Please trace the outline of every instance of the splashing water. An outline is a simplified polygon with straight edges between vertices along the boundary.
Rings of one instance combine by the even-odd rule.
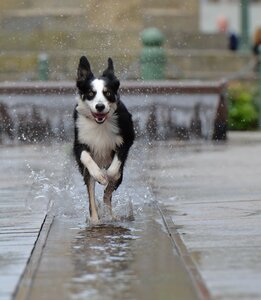
[[[27,164],[30,174],[29,178],[32,182],[26,205],[28,209],[32,210],[36,209],[36,204],[41,202],[46,212],[54,214],[57,218],[70,218],[79,217],[84,219],[89,215],[87,191],[82,178],[77,168],[71,153],[71,146],[65,145],[59,146],[54,146],[44,147],[45,154],[48,158],[44,167]],[[142,146],[140,142],[135,145],[131,151],[129,159],[124,171],[124,181],[117,191],[114,192],[112,201],[113,213],[116,217],[116,220],[130,220],[138,214],[142,214],[142,206],[151,203],[153,199],[150,189],[144,182],[145,175],[144,160],[143,158],[148,149]],[[96,183],[96,199],[99,213],[102,223],[110,223],[113,221],[104,208],[102,199],[104,187]]]

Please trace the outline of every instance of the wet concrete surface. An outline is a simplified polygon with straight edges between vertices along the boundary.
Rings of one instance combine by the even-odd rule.
[[[178,256],[174,253],[171,241],[167,233],[162,230],[162,225],[155,221],[160,217],[152,206],[148,206],[143,212],[143,216],[137,217],[135,221],[130,223],[126,222],[119,224],[108,224],[95,227],[84,226],[84,220],[73,219],[69,221],[55,220],[49,235],[47,244],[44,250],[40,265],[34,280],[28,299],[171,299],[198,299],[195,291],[191,284],[190,279]]]
[[[16,299],[197,299],[261,299],[260,230],[260,194],[261,134],[231,135],[228,144],[160,142],[149,144],[137,143],[130,157],[123,184],[115,195],[113,205],[115,212],[126,220],[114,223],[105,220],[103,225],[91,228],[85,218],[88,213],[85,188],[70,156],[69,145],[46,147],[27,146],[18,148],[6,147],[1,150],[1,206],[0,277],[0,299],[12,299],[15,292]],[[131,222],[126,219],[131,210],[136,220]],[[97,193],[100,200],[102,191],[99,186]],[[48,219],[41,226],[48,211]]]
[[[31,188],[34,180],[31,176],[31,171],[27,165],[29,163],[37,169],[44,166],[35,159],[39,156],[34,147],[25,147],[18,148],[10,147],[2,147],[0,150],[0,163],[1,167],[0,178],[0,299],[10,299],[16,288],[21,276],[25,269],[32,251],[46,213],[43,202],[33,201],[32,204],[35,209],[33,212],[27,203],[28,197],[31,197]]]
[[[260,249],[261,245],[260,218],[261,196],[261,133],[230,133],[230,141],[226,144],[215,145],[207,144],[188,146],[181,146],[174,143],[163,143],[154,145],[151,159],[147,166],[151,169],[150,176],[150,181],[157,198],[164,203],[166,213],[170,215],[170,219],[181,238],[198,269],[213,299],[261,299],[261,270]],[[172,147],[173,153],[169,152]]]
[[[20,220],[7,213],[6,217],[21,234],[25,245],[29,249],[22,249],[21,254],[24,258],[21,268],[18,267],[19,257],[10,258],[11,249],[19,249],[20,241],[20,235],[16,234],[6,242],[6,255],[0,258],[6,267],[0,267],[4,280],[0,282],[1,290],[0,299],[130,299],[169,299],[170,295],[175,299],[198,299],[197,291],[182,261],[175,251],[172,241],[164,226],[154,198],[145,180],[144,162],[147,154],[147,150],[141,151],[139,144],[134,147],[125,175],[126,179],[114,198],[114,212],[124,220],[114,223],[105,220],[103,225],[96,227],[91,227],[86,220],[88,212],[86,191],[81,178],[72,160],[69,146],[60,146],[45,147],[39,146],[30,146],[14,148],[10,147],[3,148],[3,164],[8,170],[10,163],[20,167],[10,173],[10,178],[18,178],[8,187],[7,194],[9,204],[17,209],[17,203],[12,201],[19,179],[26,182],[22,189],[23,193],[19,199],[22,213],[26,214],[23,227],[19,225]],[[30,228],[30,235],[34,219],[38,221],[32,236],[26,234],[26,228]],[[101,199],[102,188],[98,187],[97,191],[98,199]],[[135,221],[127,221],[130,213],[134,214]],[[8,271],[13,276],[12,269],[17,277],[7,277]],[[3,173],[2,178],[6,178],[7,173]],[[17,162],[12,161],[17,155]]]

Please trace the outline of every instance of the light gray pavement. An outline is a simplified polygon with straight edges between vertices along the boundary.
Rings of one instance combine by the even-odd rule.
[[[174,237],[177,232],[186,248],[184,253],[190,255],[197,267],[213,299],[261,299],[261,188],[261,133],[229,133],[229,143],[218,145],[205,144],[190,146],[186,146],[171,142],[156,143],[153,147],[148,165],[150,169],[150,181],[157,199],[161,201],[168,225]]]
[[[0,176],[0,299],[11,299],[15,292],[21,276],[25,270],[27,264],[35,245],[48,209],[49,201],[43,192],[43,188],[46,184],[47,176],[50,178],[52,174],[54,165],[49,162],[49,147],[32,146],[10,147],[1,146],[0,153],[0,163],[1,167]],[[59,156],[57,155],[56,160],[59,166]],[[54,173],[59,177],[59,169]],[[54,148],[51,153],[55,152]]]
[[[143,180],[145,171],[142,164],[147,151],[140,151],[140,143],[134,148],[126,176],[130,179],[122,185],[121,190],[114,198],[114,210],[126,218],[129,210],[128,201],[132,200],[135,218],[134,222],[125,221],[114,224],[108,224],[99,228],[92,228],[85,222],[88,212],[86,200],[86,191],[81,178],[70,156],[70,146],[50,147],[33,146],[1,148],[1,162],[3,167],[1,192],[6,193],[6,203],[1,196],[1,206],[8,203],[8,211],[1,211],[7,223],[0,222],[4,244],[0,244],[1,261],[0,270],[3,279],[0,283],[0,299],[56,299],[137,299],[166,300],[171,294],[176,300],[198,299],[198,294],[185,267],[173,248],[172,242],[162,223],[161,216],[147,185]],[[20,196],[16,200],[14,196],[18,190]],[[7,230],[12,222],[12,229]],[[10,257],[13,250],[15,255]],[[12,236],[7,235],[11,232]]]
[[[46,213],[41,208],[32,213],[28,205],[27,200],[30,195],[30,189],[33,179],[29,177],[30,171],[27,167],[25,161],[31,162],[33,157],[34,151],[27,152],[26,147],[21,147],[19,151],[11,147],[3,147],[1,150],[0,163],[1,167],[0,180],[0,265],[0,299],[10,299],[10,297],[15,290],[17,284],[30,256],[32,250]]]
[[[75,171],[64,158],[64,152],[70,152],[65,148],[61,148],[28,146],[20,147],[2,147],[0,158],[1,162],[0,187],[0,299],[11,299],[22,277],[18,299],[28,299],[28,284],[30,283],[30,299],[59,299],[54,296],[50,298],[44,291],[60,294],[60,299],[84,299],[87,287],[96,292],[103,289],[108,281],[112,284],[118,283],[120,289],[131,286],[123,299],[164,299],[160,291],[165,286],[169,292],[163,296],[167,299],[196,299],[193,283],[200,291],[203,299],[209,299],[209,292],[213,299],[261,299],[261,263],[260,255],[261,239],[260,219],[261,203],[261,133],[232,133],[227,144],[214,145],[209,143],[193,144],[170,142],[158,142],[147,148],[138,143],[130,158],[127,177],[132,181],[123,187],[125,201],[129,196],[134,200],[135,222],[125,225],[128,234],[104,231],[107,240],[99,244],[102,238],[96,239],[96,233],[90,232],[83,219],[86,213],[86,208],[81,201],[84,190],[75,186],[75,181],[70,182],[70,177],[75,176]],[[55,198],[55,213],[66,218],[66,222],[57,218],[52,224],[52,213],[44,227],[40,230],[49,205]],[[95,265],[113,276],[103,281],[102,273],[93,281],[93,273],[89,276]],[[169,244],[164,226],[174,242]],[[86,249],[91,242],[90,252],[82,252],[81,248]],[[161,223],[158,205],[166,226]],[[90,259],[89,267],[84,268],[82,264]],[[155,196],[150,196],[149,187],[151,187]],[[111,298],[116,299],[116,288]],[[190,276],[190,281],[184,269],[184,265]],[[119,272],[128,276],[115,276]],[[102,299],[98,293],[94,299]],[[106,255],[100,254],[103,247]],[[178,292],[176,284],[182,287]],[[173,265],[167,263],[173,259]],[[30,264],[26,264],[31,256]],[[112,246],[112,251],[106,252]],[[50,262],[50,268],[45,265]],[[181,260],[177,258],[177,252]]]

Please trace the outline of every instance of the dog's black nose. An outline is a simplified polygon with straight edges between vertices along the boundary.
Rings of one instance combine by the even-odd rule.
[[[105,109],[105,105],[101,103],[100,103],[95,106],[95,107],[98,112],[101,112]]]

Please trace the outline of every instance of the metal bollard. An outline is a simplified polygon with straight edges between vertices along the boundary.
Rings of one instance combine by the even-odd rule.
[[[48,79],[49,72],[48,61],[48,55],[45,53],[40,53],[38,56],[38,74],[39,80],[43,81],[47,81]]]
[[[140,72],[142,80],[161,80],[165,78],[165,74],[166,56],[164,49],[162,47],[164,43],[165,38],[161,31],[156,28],[149,28],[144,30],[141,34],[141,39],[143,44],[143,48],[141,52],[140,59]]]

